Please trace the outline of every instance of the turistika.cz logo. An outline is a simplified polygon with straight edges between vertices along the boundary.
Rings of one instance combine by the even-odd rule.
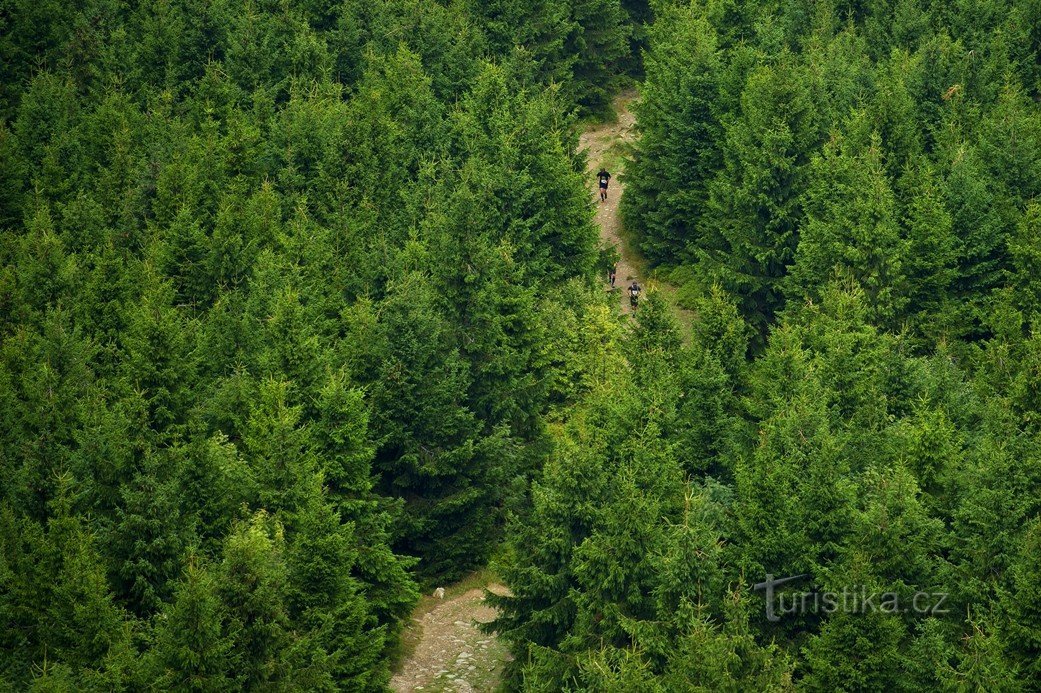
[[[809,573],[785,577],[777,577],[768,573],[765,580],[752,586],[755,591],[764,592],[767,621],[778,622],[783,616],[796,614],[867,613],[911,613],[924,616],[945,614],[948,610],[944,606],[949,594],[941,592],[916,591],[910,594],[894,592],[877,592],[862,585],[843,586],[841,590],[815,591],[781,591],[785,585],[809,578]]]

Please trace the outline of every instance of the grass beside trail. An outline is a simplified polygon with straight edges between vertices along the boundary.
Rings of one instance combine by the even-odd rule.
[[[601,155],[603,165],[614,175],[624,177],[624,173],[627,163],[632,160],[634,152],[632,145],[616,135],[611,140]]]
[[[681,291],[680,287],[670,282],[668,274],[670,270],[661,268],[652,268],[651,264],[641,252],[639,240],[635,233],[625,225],[623,212],[618,229],[618,234],[622,241],[625,258],[649,291],[656,291],[662,294],[673,309],[674,314],[681,326],[683,339],[685,343],[690,339],[692,326],[695,319],[694,313],[680,304],[679,299]],[[613,164],[619,170],[624,170],[625,164],[632,160],[633,146],[620,140],[604,153],[609,162],[614,155],[622,165]],[[624,195],[621,205],[624,210]]]

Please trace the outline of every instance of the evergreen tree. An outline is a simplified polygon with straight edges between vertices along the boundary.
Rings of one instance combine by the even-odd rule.
[[[387,625],[379,625],[371,613],[360,585],[352,575],[357,556],[357,541],[353,535],[354,526],[341,524],[338,513],[317,493],[293,519],[286,559],[289,615],[296,626],[311,630],[313,642],[308,644],[311,649],[320,649],[320,656],[310,655],[312,667],[323,673],[326,668],[337,686],[354,690],[381,690],[390,678],[383,658]]]
[[[1037,230],[1041,221],[1041,207],[1036,203],[1031,203],[1017,227],[1015,234],[1008,238],[1008,249],[1012,259],[1011,281],[1016,289],[1015,294],[1017,305],[1034,323],[1041,312],[1041,295],[1033,269],[1038,266],[1039,252]]]
[[[775,66],[761,66],[750,73],[741,96],[740,112],[726,125],[722,167],[709,187],[705,239],[696,252],[705,275],[716,280],[739,301],[742,316],[763,339],[767,327],[784,304],[779,288],[795,255],[804,219],[803,196],[811,179],[810,160],[820,138],[821,126],[812,103],[812,95],[802,71],[790,59]]]
[[[420,556],[420,575],[457,576],[486,557],[496,526],[495,508],[501,489],[505,442],[500,431],[482,437],[479,423],[465,403],[471,380],[468,366],[456,350],[448,350],[451,333],[430,287],[422,275],[411,274],[394,286],[382,307],[380,334],[367,337],[381,340],[383,358],[371,396],[378,447],[374,466],[381,476],[379,487],[386,494],[406,499],[396,547],[403,554]]]
[[[279,523],[263,513],[258,513],[250,521],[235,528],[226,538],[220,562],[216,568],[216,588],[218,597],[227,614],[226,631],[233,638],[236,669],[231,673],[236,685],[247,687],[271,685],[293,681],[293,671],[287,660],[294,638],[288,613],[287,572],[283,531]]]
[[[908,300],[917,315],[913,318],[920,331],[929,331],[934,338],[943,335],[936,329],[955,328],[948,323],[948,303],[956,273],[956,255],[952,221],[940,184],[931,168],[924,163],[913,163],[901,182],[900,198],[908,201],[903,214],[904,233],[907,239],[907,249],[905,271],[908,284]]]
[[[574,62],[568,82],[574,91],[574,100],[584,108],[594,113],[602,112],[609,107],[612,94],[617,85],[617,77],[622,71],[625,60],[629,57],[631,28],[629,18],[620,0],[579,0],[569,3],[573,29],[565,42],[564,51],[575,56]]]
[[[373,487],[372,457],[374,453],[369,436],[369,414],[362,400],[360,391],[347,389],[342,378],[333,376],[323,388],[319,405],[321,417],[315,424],[315,437],[322,451],[321,469],[328,493],[328,501],[338,511],[341,521],[353,527],[356,552],[354,572],[361,582],[368,608],[389,629],[388,642],[393,642],[397,630],[414,603],[417,595],[408,569],[411,565],[408,560],[392,553],[390,528],[393,518],[384,506],[386,501],[375,494]]]
[[[647,57],[642,99],[636,109],[641,135],[632,164],[627,170],[628,184],[625,194],[623,210],[626,224],[640,234],[642,249],[658,262],[690,258],[693,249],[705,244],[700,223],[705,213],[709,182],[720,166],[722,130],[714,104],[721,78],[716,36],[712,26],[692,7],[672,8],[657,20],[652,33],[654,50]]]
[[[962,320],[971,321],[969,325],[976,328],[969,336],[978,336],[980,330],[974,323],[979,321],[979,314],[989,292],[1002,284],[1005,265],[1004,247],[1015,218],[1008,197],[994,179],[986,172],[977,147],[963,141],[952,145],[946,176],[946,184],[958,262],[953,292],[960,302]]]
[[[60,662],[73,678],[93,671],[97,676],[122,652],[129,635],[126,615],[115,603],[109,588],[104,564],[98,552],[92,531],[74,511],[71,479],[66,475],[59,478],[58,492],[49,505],[50,518],[44,525],[26,517],[17,519],[9,509],[1,516],[4,527],[3,562],[5,569],[0,572],[5,581],[0,609],[10,620],[5,628],[5,652],[0,671],[13,682],[28,683],[34,666],[46,668],[46,662]]]
[[[224,690],[233,685],[242,653],[235,651],[233,634],[228,632],[228,613],[218,594],[218,586],[213,572],[192,558],[175,588],[173,599],[164,611],[155,633],[155,645],[149,656],[153,680],[164,688],[199,691],[211,691]]]
[[[120,490],[120,501],[115,510],[115,521],[106,537],[106,554],[112,562],[112,571],[116,576],[114,588],[131,611],[139,615],[150,615],[171,598],[170,586],[180,569],[183,555],[193,538],[190,522],[182,514],[182,507],[178,494],[182,487],[177,482],[179,460],[177,456],[154,452],[146,455],[139,471]]]
[[[907,254],[906,242],[901,238],[896,213],[894,196],[882,169],[877,136],[868,136],[855,122],[849,134],[837,137],[825,145],[823,154],[813,164],[814,184],[807,192],[806,212],[807,220],[801,234],[789,285],[789,295],[794,299],[820,300],[820,289],[835,276],[848,279],[864,290],[874,319],[882,324],[895,325],[905,312],[907,300],[905,258]]]
[[[1036,685],[1041,676],[1041,611],[1036,600],[1038,565],[1037,559],[1041,534],[1041,523],[1035,520],[1025,528],[1019,543],[1019,551],[1010,569],[1010,590],[1001,596],[1008,625],[1003,626],[1005,646],[1010,659],[1019,663],[1019,683],[1026,688]],[[1000,668],[990,675],[1000,675]]]

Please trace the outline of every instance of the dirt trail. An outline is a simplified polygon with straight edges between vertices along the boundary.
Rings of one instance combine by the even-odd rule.
[[[646,267],[638,252],[626,245],[621,233],[622,223],[619,211],[619,202],[625,188],[624,169],[638,135],[635,123],[635,115],[630,108],[637,95],[631,91],[619,95],[613,103],[617,117],[615,122],[590,126],[580,136],[579,149],[587,152],[588,179],[596,210],[596,221],[600,228],[600,236],[605,245],[615,247],[621,258],[616,267],[617,272],[615,289],[623,314],[631,311],[626,287],[635,278],[646,291],[659,291],[665,296],[687,339],[696,316],[693,312],[678,305],[676,287],[658,279],[652,279],[643,273]],[[601,166],[605,166],[611,174],[608,199],[601,204],[596,186],[596,174]]]
[[[475,624],[493,621],[496,612],[484,600],[484,587],[470,588],[465,580],[455,586],[447,588],[444,600],[425,597],[417,609],[404,637],[415,642],[415,648],[391,680],[390,688],[400,693],[415,691],[492,691],[498,687],[503,667],[511,658],[506,646],[494,636],[481,633]],[[624,188],[624,164],[631,145],[636,137],[635,118],[628,108],[635,93],[626,93],[616,99],[617,122],[590,126],[580,137],[580,149],[587,152],[591,193],[597,207],[596,218],[603,242],[617,249],[621,257],[617,265],[616,290],[623,313],[631,311],[625,287],[634,279],[644,284],[633,255],[622,240],[618,203]],[[607,202],[600,203],[594,176],[602,164],[612,175]],[[506,593],[507,588],[499,584],[490,584],[487,588],[496,593]]]
[[[391,681],[390,688],[400,693],[415,691],[492,691],[498,687],[503,667],[511,658],[505,645],[494,636],[480,632],[476,624],[489,622],[495,618],[495,610],[484,601],[484,588],[472,588],[453,595],[453,588],[448,588],[444,600],[425,598],[408,629],[418,638],[415,649]],[[492,583],[487,589],[496,593],[506,593],[506,587]]]
[[[629,312],[630,308],[625,287],[635,278],[643,285],[643,278],[639,276],[636,265],[621,237],[621,220],[619,212],[619,202],[625,186],[624,175],[625,156],[636,138],[635,117],[629,107],[635,96],[631,91],[619,96],[615,102],[616,122],[594,125],[581,134],[579,148],[587,154],[591,193],[597,206],[596,221],[600,228],[601,238],[607,246],[614,246],[621,256],[616,268],[616,289],[623,312]],[[611,175],[607,202],[601,202],[596,184],[596,173],[604,165]]]

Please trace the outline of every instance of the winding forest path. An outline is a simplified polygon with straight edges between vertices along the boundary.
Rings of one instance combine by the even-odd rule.
[[[619,205],[625,186],[625,165],[632,155],[635,142],[638,138],[635,115],[630,108],[638,95],[634,90],[621,93],[614,101],[616,121],[608,123],[596,123],[588,126],[580,136],[579,150],[586,152],[589,186],[597,209],[595,219],[600,228],[600,236],[604,245],[616,249],[620,257],[617,267],[615,290],[623,313],[631,312],[626,288],[635,278],[645,290],[662,292],[682,328],[685,341],[696,317],[693,312],[678,305],[678,288],[658,278],[651,279],[647,271],[647,264],[637,249],[628,243],[623,228]],[[612,174],[607,202],[600,203],[596,175],[602,165]]]
[[[638,261],[626,244],[621,234],[622,225],[619,208],[619,203],[625,187],[624,172],[625,164],[637,135],[635,125],[635,117],[629,107],[637,95],[631,91],[622,94],[616,98],[614,106],[617,117],[614,122],[590,125],[580,136],[579,150],[586,152],[588,172],[593,197],[597,208],[596,219],[604,245],[615,248],[621,257],[616,266],[616,290],[623,312],[629,313],[630,308],[625,287],[634,279],[643,284]],[[602,165],[612,174],[607,202],[601,202],[596,184],[596,175]]]

